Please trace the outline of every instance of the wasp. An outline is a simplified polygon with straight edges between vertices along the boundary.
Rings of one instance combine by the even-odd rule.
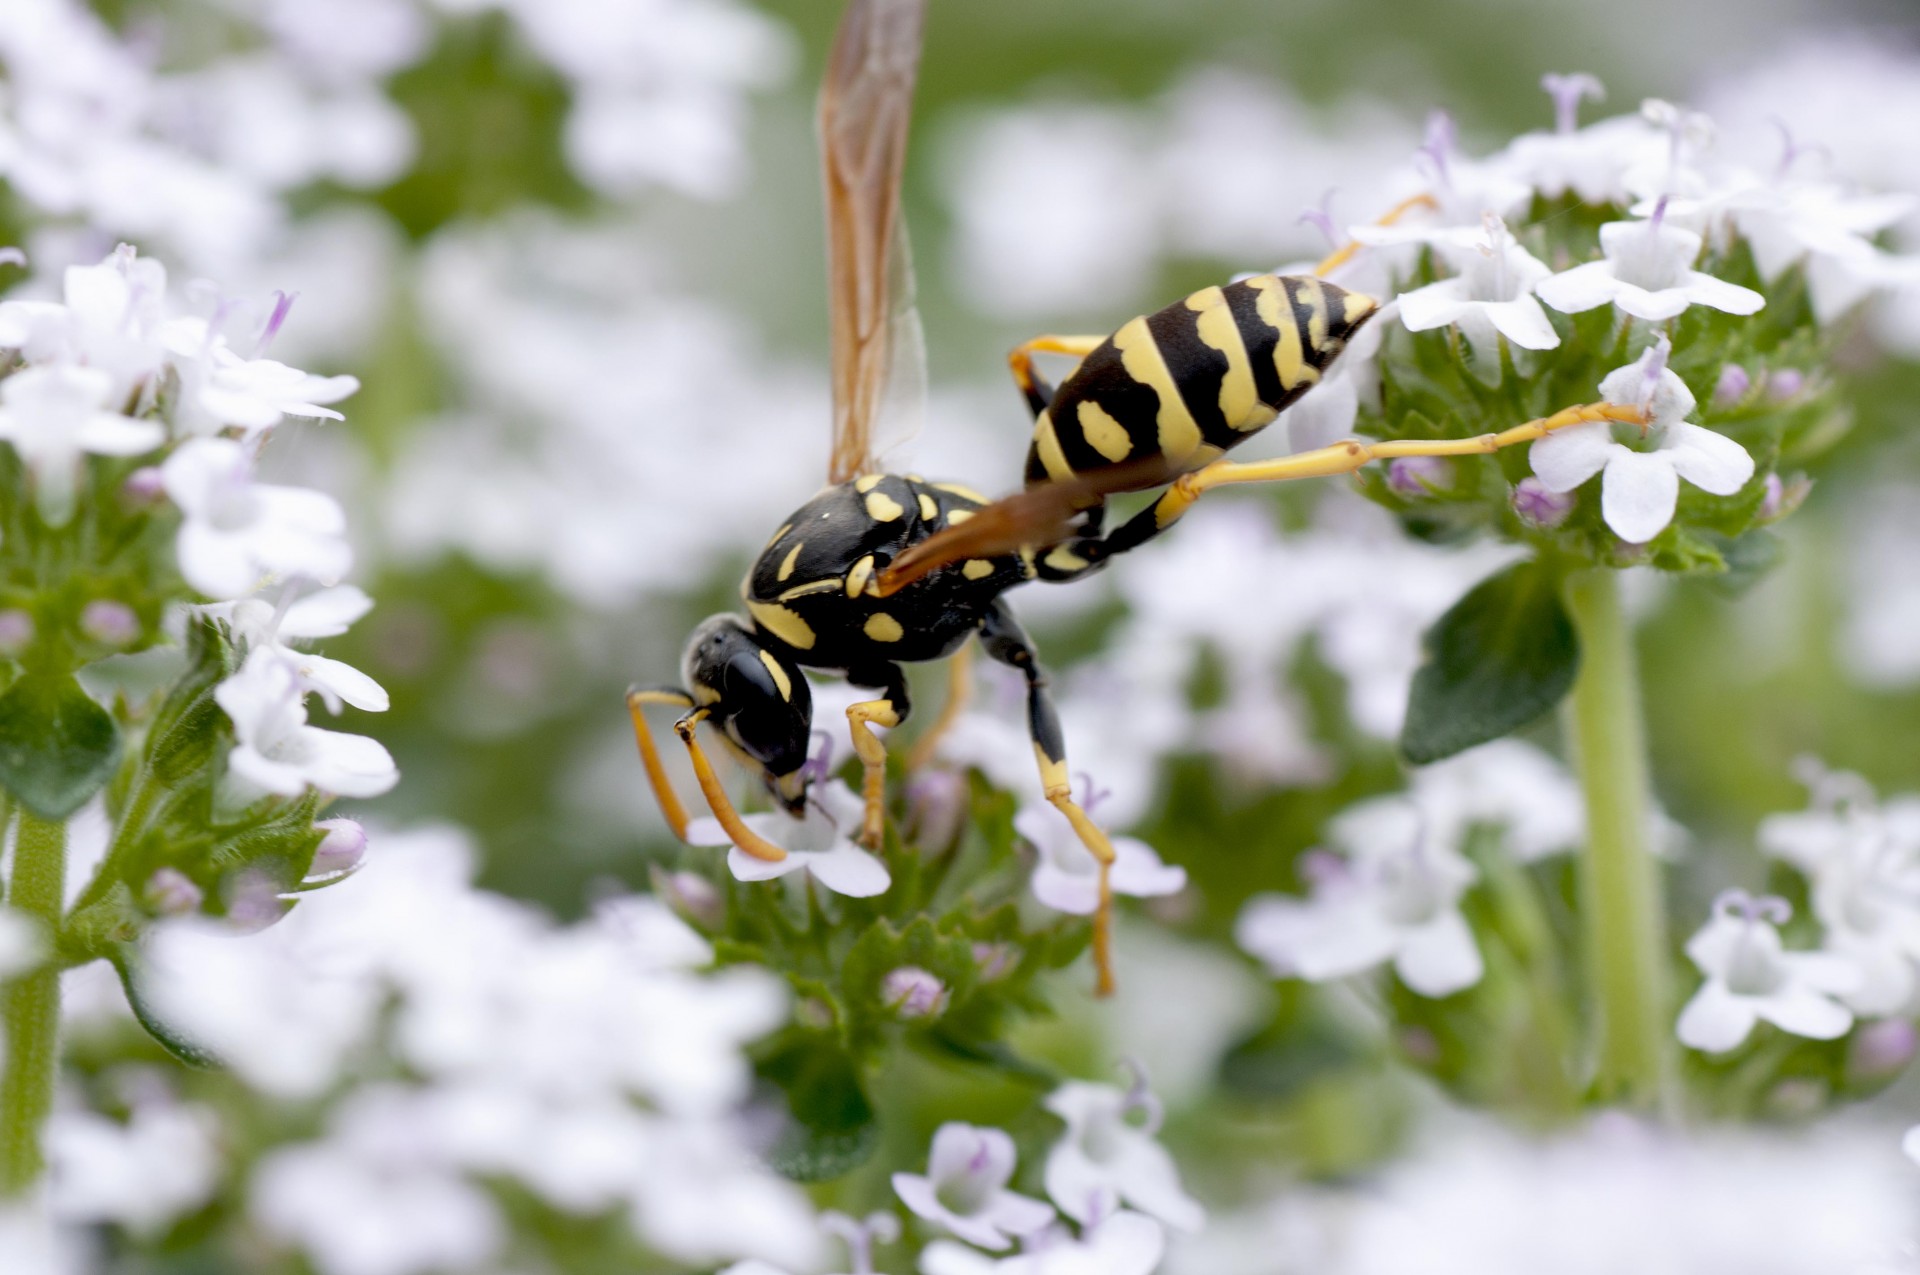
[[[1485,454],[1585,420],[1644,421],[1634,408],[1593,403],[1475,439],[1343,443],[1274,460],[1235,465],[1222,457],[1316,385],[1381,303],[1318,277],[1344,258],[1339,252],[1310,276],[1259,275],[1195,292],[1106,336],[1039,336],[1010,354],[1012,376],[1035,417],[1022,491],[995,503],[966,485],[877,470],[870,446],[884,408],[916,382],[920,348],[899,202],[910,109],[920,59],[925,0],[850,0],[833,44],[819,109],[828,218],[833,435],[827,487],[779,523],[740,588],[746,615],[720,614],[699,624],[683,650],[680,687],[630,690],[626,699],[650,785],[673,832],[684,839],[688,817],[665,771],[642,710],[670,704],[703,799],[734,844],[747,854],[776,861],[787,853],[741,820],[699,738],[703,725],[796,817],[807,806],[813,718],[807,668],[837,672],[874,695],[847,708],[848,730],[863,771],[863,843],[875,849],[882,838],[886,749],[873,729],[899,727],[911,712],[903,664],[955,657],[969,641],[1025,678],[1030,736],[1046,800],[1064,815],[1100,867],[1093,944],[1099,995],[1112,991],[1110,840],[1072,797],[1065,740],[1037,651],[1004,597],[1015,585],[1076,580],[1172,526],[1212,486],[1347,474],[1382,458]],[[1122,493],[1159,490],[1147,506],[1110,532],[1103,525],[1108,498]],[[1042,352],[1080,360],[1058,387],[1048,385],[1034,365]]]

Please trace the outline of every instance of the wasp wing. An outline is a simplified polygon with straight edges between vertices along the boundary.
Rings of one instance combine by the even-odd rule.
[[[911,364],[922,356],[911,305],[911,274],[900,216],[900,196],[911,103],[918,70],[924,22],[924,0],[851,0],[837,33],[820,102],[819,119],[826,185],[834,436],[829,481],[844,482],[870,469],[874,423],[892,398],[913,398],[917,372]]]
[[[944,567],[966,559],[989,558],[1028,549],[1040,550],[1073,539],[1075,518],[1115,494],[1158,488],[1179,475],[1180,470],[1158,456],[1094,469],[1062,480],[1041,483],[978,510],[963,522],[956,523],[909,547],[880,574],[876,590],[884,598]]]

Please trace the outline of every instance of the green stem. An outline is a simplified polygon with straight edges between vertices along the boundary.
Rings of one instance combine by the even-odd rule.
[[[1568,599],[1581,645],[1581,665],[1571,698],[1571,739],[1587,806],[1588,834],[1582,881],[1590,987],[1596,1003],[1598,1047],[1596,1089],[1600,1097],[1650,1108],[1665,1106],[1673,1072],[1666,940],[1659,868],[1648,847],[1651,808],[1645,736],[1631,630],[1621,608],[1614,572],[1603,568],[1578,573],[1568,580]]]
[[[4,1072],[0,1072],[0,1197],[24,1194],[36,1184],[43,1170],[42,1135],[52,1107],[57,1075],[59,1012],[59,967],[51,958],[41,968],[6,985],[0,999],[5,1035]],[[20,811],[8,905],[42,922],[49,944],[60,923],[65,873],[65,825],[41,819],[23,807]]]

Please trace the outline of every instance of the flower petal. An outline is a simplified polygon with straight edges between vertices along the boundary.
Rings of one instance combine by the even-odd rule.
[[[1408,935],[1394,961],[1395,971],[1409,988],[1421,995],[1435,998],[1449,995],[1477,984],[1485,972],[1483,959],[1464,917],[1456,910],[1449,910]]]
[[[1529,460],[1536,475],[1550,492],[1563,493],[1574,490],[1605,468],[1610,457],[1620,445],[1614,442],[1610,426],[1602,421],[1561,429],[1537,439],[1530,447]]]
[[[1736,996],[1717,980],[1708,980],[1686,1005],[1675,1028],[1680,1041],[1689,1048],[1714,1053],[1726,1052],[1737,1047],[1747,1039],[1759,1017],[1749,1001]]]
[[[1760,292],[1699,272],[1689,271],[1682,290],[1689,303],[1704,305],[1730,314],[1751,315],[1765,306],[1765,298]]]
[[[1736,493],[1751,479],[1755,468],[1753,460],[1744,447],[1723,435],[1685,421],[1668,425],[1661,447],[1677,475],[1709,493],[1726,496]]]
[[[1116,893],[1136,897],[1153,897],[1175,893],[1185,887],[1187,875],[1183,868],[1165,864],[1151,847],[1136,838],[1121,837],[1112,839],[1116,857],[1111,873],[1111,886]]]
[[[1793,1034],[1813,1039],[1832,1040],[1846,1034],[1853,1022],[1853,1015],[1837,1002],[1804,985],[1791,984],[1776,995],[1756,1000],[1754,1007],[1759,1016]]]
[[[1671,522],[1677,502],[1679,478],[1669,458],[1661,453],[1639,453],[1622,446],[1608,460],[1603,478],[1602,513],[1604,521],[1626,542],[1638,544],[1652,540]]]
[[[1618,308],[1626,314],[1652,322],[1660,322],[1677,316],[1685,311],[1690,303],[1687,290],[1678,288],[1670,288],[1652,291],[1630,284],[1622,283],[1613,299]]]
[[[1559,347],[1560,339],[1537,300],[1532,297],[1523,297],[1510,302],[1485,303],[1482,309],[1495,328],[1513,343],[1526,349],[1543,350]]]
[[[727,859],[728,867],[735,879],[745,882],[765,881],[781,877],[808,866],[805,856],[790,853],[783,859],[775,861],[765,860],[734,847],[729,850]],[[688,836],[692,837],[692,824],[690,823]],[[731,844],[723,840],[721,844]]]
[[[1402,294],[1399,299],[1400,317],[1408,331],[1424,331],[1445,326],[1453,322],[1471,307],[1465,298],[1465,280],[1448,279]]]
[[[873,855],[849,842],[823,852],[789,856],[804,860],[804,866],[821,884],[838,893],[852,897],[871,897],[884,893],[891,884],[890,876],[884,865]]]
[[[1584,312],[1614,300],[1621,286],[1609,262],[1601,261],[1584,264],[1541,280],[1534,290],[1539,298],[1554,309],[1570,314]]]

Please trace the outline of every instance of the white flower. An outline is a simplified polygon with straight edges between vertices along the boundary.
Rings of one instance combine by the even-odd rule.
[[[258,648],[249,654],[239,670],[215,689],[216,700],[234,723],[236,745],[227,758],[230,772],[258,790],[293,797],[310,787],[339,796],[368,797],[387,792],[399,779],[392,758],[382,745],[367,737],[320,729],[307,724],[302,690],[294,667],[271,648]]]
[[[287,415],[313,419],[344,419],[340,413],[322,405],[339,401],[359,390],[359,380],[351,376],[320,377],[268,358],[244,359],[234,352],[204,319],[178,319],[168,325],[166,337],[172,363],[181,376],[182,388],[175,422],[181,434],[213,435],[228,427],[238,427],[248,439],[273,428]],[[276,319],[284,316],[284,310],[276,310]]]
[[[1533,862],[1580,845],[1585,837],[1585,804],[1578,784],[1561,763],[1534,745],[1509,737],[1485,744],[1438,763],[1421,767],[1413,773],[1411,794],[1435,838],[1459,849],[1472,826],[1487,825],[1502,830],[1504,849],[1519,862]]]
[[[743,817],[749,828],[788,853],[781,861],[762,860],[735,847],[729,850],[728,867],[738,881],[765,881],[803,870],[830,890],[852,897],[872,897],[885,892],[892,882],[884,864],[852,839],[862,825],[864,801],[841,781],[813,784],[804,818],[796,820],[782,813],[749,814]],[[687,843],[697,846],[728,846],[732,844],[715,818],[704,815],[688,823]]]
[[[1753,459],[1737,442],[1685,420],[1696,400],[1684,382],[1665,365],[1671,342],[1664,336],[1639,362],[1611,372],[1599,385],[1606,402],[1643,407],[1650,419],[1645,435],[1654,442],[1651,450],[1641,451],[1615,440],[1614,426],[1605,422],[1577,425],[1546,435],[1531,444],[1529,458],[1535,473],[1550,492],[1570,492],[1603,470],[1602,517],[1623,540],[1637,545],[1653,539],[1672,521],[1681,477],[1713,495],[1733,495],[1754,475]]]
[[[948,1241],[935,1241],[922,1251],[919,1268],[923,1275],[1149,1275],[1158,1269],[1166,1247],[1166,1235],[1160,1223],[1139,1213],[1122,1210],[1101,1215],[1084,1226],[1077,1239],[1057,1224],[1026,1239],[1021,1254],[995,1259]]]
[[[1579,313],[1611,302],[1628,315],[1655,322],[1674,318],[1695,303],[1736,315],[1752,314],[1763,307],[1766,299],[1759,293],[1692,269],[1704,243],[1700,234],[1666,223],[1659,214],[1647,221],[1611,222],[1599,228],[1604,260],[1583,264],[1540,281],[1534,290],[1543,302],[1565,313]]]
[[[161,361],[161,349],[156,336],[164,310],[167,274],[158,260],[137,257],[132,247],[122,244],[95,266],[68,266],[63,275],[62,303],[23,301],[0,302],[0,345],[18,349],[28,364],[62,363],[83,365],[108,377],[107,400],[123,407],[148,386]]]
[[[367,711],[386,711],[390,697],[376,681],[348,664],[286,645],[286,641],[337,636],[369,611],[374,603],[363,591],[353,586],[337,586],[275,605],[257,597],[205,605],[197,609],[225,625],[242,648],[270,650],[293,667],[303,690],[319,691],[332,713],[338,714],[342,701]]]
[[[1680,1041],[1691,1048],[1718,1054],[1742,1045],[1761,1019],[1793,1034],[1825,1041],[1846,1034],[1854,1016],[1833,997],[1856,988],[1860,973],[1850,961],[1826,952],[1785,952],[1775,925],[1790,914],[1784,901],[1772,898],[1755,899],[1732,890],[1717,901],[1710,921],[1687,943],[1686,952],[1706,980],[1682,1011],[1676,1028]]]
[[[167,493],[184,515],[177,547],[182,574],[196,590],[219,599],[245,596],[272,578],[305,577],[327,585],[337,582],[351,564],[351,551],[345,539],[345,515],[334,498],[312,490],[255,483],[246,449],[233,439],[193,439],[180,446],[161,467]]]
[[[1280,976],[1320,982],[1359,973],[1390,961],[1401,980],[1416,993],[1431,997],[1447,996],[1477,984],[1484,973],[1484,963],[1458,902],[1478,873],[1458,851],[1435,836],[1420,808],[1410,800],[1388,797],[1363,803],[1344,813],[1334,826],[1334,836],[1350,850],[1348,862],[1326,855],[1315,862],[1316,874],[1308,900],[1265,894],[1250,900],[1236,924],[1236,941]]]
[[[50,1177],[49,1196],[55,1215],[70,1223],[115,1222],[150,1237],[180,1216],[198,1208],[211,1198],[220,1182],[222,1162],[212,1111],[163,1099],[135,1102],[125,1124],[83,1109],[57,1110],[47,1126],[46,1141]]]
[[[1050,805],[1028,807],[1015,816],[1014,829],[1035,848],[1041,858],[1032,875],[1031,886],[1035,897],[1049,908],[1075,915],[1092,915],[1098,904],[1098,862],[1081,842],[1064,815]],[[1151,847],[1134,837],[1111,837],[1116,858],[1109,875],[1113,893],[1136,897],[1162,896],[1179,892],[1187,882],[1184,868],[1165,865]],[[1083,800],[1083,807],[1096,803]]]
[[[1542,77],[1542,87],[1556,100],[1556,129],[1551,132],[1530,132],[1513,140],[1501,157],[1508,169],[1546,198],[1556,199],[1571,191],[1586,205],[1623,204],[1629,199],[1628,175],[1666,158],[1670,147],[1669,137],[1640,112],[1606,119],[1583,129],[1577,127],[1578,106],[1583,97],[1604,98],[1604,88],[1596,78],[1588,74],[1556,75],[1551,73]]]
[[[107,409],[113,386],[108,374],[92,367],[56,366],[27,367],[0,381],[0,439],[12,445],[33,475],[43,516],[54,525],[63,524],[72,512],[75,487],[84,453],[130,457],[153,449],[164,443],[165,432],[156,421],[136,420]]]
[[[1183,1191],[1172,1157],[1156,1139],[1161,1117],[1160,1106],[1136,1071],[1136,1084],[1130,1089],[1073,1080],[1056,1089],[1046,1100],[1047,1108],[1066,1122],[1065,1132],[1049,1153],[1045,1171],[1046,1191],[1065,1215],[1090,1226],[1109,1213],[1118,1200],[1178,1230],[1198,1231],[1206,1220],[1201,1206]]]
[[[1400,318],[1409,331],[1423,331],[1455,323],[1466,338],[1483,356],[1497,353],[1498,335],[1525,349],[1555,349],[1561,341],[1533,293],[1537,284],[1551,273],[1547,267],[1519,246],[1500,217],[1488,212],[1480,228],[1454,228],[1432,233],[1428,240],[1458,273],[1454,276],[1401,295],[1398,300]]]
[[[926,1175],[895,1173],[890,1180],[903,1203],[919,1217],[939,1224],[961,1238],[980,1247],[997,1250],[1008,1247],[1010,1238],[1035,1232],[1052,1221],[1055,1212],[1043,1202],[1006,1190],[1017,1158],[1011,1137],[1001,1130],[950,1121],[935,1131]]]

